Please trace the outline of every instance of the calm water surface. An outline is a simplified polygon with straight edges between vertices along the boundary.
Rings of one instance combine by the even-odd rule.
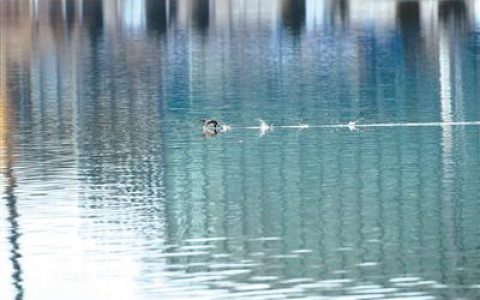
[[[390,127],[350,131],[345,128],[275,129],[266,133],[238,128],[211,138],[203,138],[198,119],[212,116],[236,126],[256,126],[258,117],[276,125],[364,123],[480,121],[480,1],[237,0],[160,0],[18,1],[0,0],[0,167],[1,171],[0,230],[0,299],[479,299],[480,287],[480,126]]]

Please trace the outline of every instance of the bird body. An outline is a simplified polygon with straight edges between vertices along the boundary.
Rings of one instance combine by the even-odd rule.
[[[219,126],[218,121],[217,121],[213,119],[202,119],[201,121],[203,122],[203,126],[206,128],[216,129]]]
[[[202,129],[203,133],[203,136],[207,138],[210,137],[212,137],[216,135],[220,132],[221,132],[221,125],[219,125],[218,121],[217,121],[213,119],[201,119],[201,120],[203,123]]]

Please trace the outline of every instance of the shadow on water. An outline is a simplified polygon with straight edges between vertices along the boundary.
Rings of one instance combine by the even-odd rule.
[[[293,35],[299,35],[302,31],[305,25],[306,15],[306,0],[282,0],[282,22],[284,27]]]

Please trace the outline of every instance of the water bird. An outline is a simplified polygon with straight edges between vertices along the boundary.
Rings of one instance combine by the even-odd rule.
[[[202,119],[200,120],[204,123],[203,124],[202,128],[203,136],[208,138],[217,135],[218,133],[222,133],[227,131],[231,129],[232,128],[228,125],[224,124],[220,124],[217,120],[211,119]]]
[[[206,128],[212,129],[216,129],[219,125],[218,121],[217,121],[213,119],[201,119],[201,120],[203,123],[203,127]]]

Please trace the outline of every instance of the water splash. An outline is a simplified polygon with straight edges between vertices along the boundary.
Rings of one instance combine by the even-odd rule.
[[[353,131],[357,130],[356,121],[351,121],[347,124],[347,128],[351,131]]]
[[[231,126],[224,124],[222,124],[221,127],[220,132],[226,132],[231,130]]]
[[[265,134],[269,131],[273,131],[273,124],[267,124],[264,120],[260,119],[258,119],[259,125],[257,126],[249,126],[243,127],[239,126],[235,126],[235,128],[252,129],[259,130],[260,132],[260,136],[266,135]]]

